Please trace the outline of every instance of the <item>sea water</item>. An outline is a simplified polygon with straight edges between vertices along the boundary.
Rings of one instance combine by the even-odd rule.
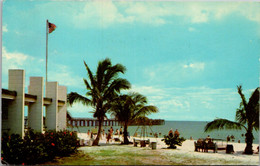
[[[156,132],[159,138],[163,138],[163,136],[168,134],[168,133],[171,128],[174,132],[177,128],[180,134],[180,137],[184,137],[186,139],[192,139],[196,140],[200,138],[205,138],[209,135],[212,138],[217,139],[221,139],[225,141],[226,141],[227,137],[233,135],[235,139],[234,138],[234,142],[238,142],[239,141],[243,143],[245,142],[245,133],[246,133],[245,129],[239,130],[216,130],[209,132],[204,132],[205,125],[209,122],[203,121],[165,121],[164,125],[143,126],[130,126],[128,127],[128,131],[130,134],[130,136],[133,136],[136,131],[138,135],[144,134],[144,128],[145,130],[145,136],[149,137],[153,136]],[[68,127],[68,129],[72,131],[76,131],[82,133],[87,133],[87,131],[95,127]],[[254,138],[253,143],[258,144],[259,142],[259,134],[258,132],[254,130],[253,132]],[[102,126],[106,133],[107,133],[111,126]],[[119,130],[121,126],[113,126],[114,131]]]

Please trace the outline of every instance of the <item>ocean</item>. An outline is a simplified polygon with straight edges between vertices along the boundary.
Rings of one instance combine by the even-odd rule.
[[[146,126],[145,128],[145,132],[147,136],[151,136],[152,133],[157,133],[159,137],[159,138],[163,138],[163,136],[168,134],[168,133],[171,128],[174,132],[177,128],[180,134],[180,137],[184,137],[186,139],[190,139],[190,136],[191,137],[196,140],[199,138],[206,138],[209,134],[211,138],[217,139],[221,139],[226,140],[227,136],[229,135],[229,136],[233,135],[235,137],[234,142],[238,142],[240,139],[240,142],[244,143],[245,141],[245,136],[244,136],[246,132],[243,128],[243,130],[217,130],[210,132],[205,133],[204,128],[208,122],[204,121],[165,121],[165,124],[163,125]],[[130,126],[128,128],[128,132],[129,132],[132,137],[136,131],[140,136],[142,130],[142,126]],[[82,133],[85,133],[93,127],[79,127],[69,128],[68,126],[68,130],[75,131]],[[253,143],[258,144],[259,142],[259,133],[254,130],[253,133],[255,139],[254,139]],[[106,132],[110,129],[110,126],[103,126]],[[114,131],[116,131],[116,129],[120,129],[121,126],[113,126]],[[160,135],[158,134],[161,133]]]

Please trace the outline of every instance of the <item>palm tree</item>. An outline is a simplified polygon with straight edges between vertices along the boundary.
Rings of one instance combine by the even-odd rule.
[[[146,105],[147,103],[147,98],[144,96],[138,93],[130,93],[127,95],[122,95],[118,96],[117,100],[115,100],[112,104],[110,111],[116,118],[124,124],[124,144],[128,144],[129,142],[128,138],[127,137],[127,129],[129,125],[140,118],[142,118],[150,114],[150,113],[154,113],[158,112],[158,111],[157,107],[150,105]]]
[[[84,78],[83,80],[87,90],[86,97],[79,94],[75,92],[68,94],[67,98],[69,105],[72,105],[73,103],[80,102],[84,105],[88,105],[93,107],[94,111],[93,112],[93,117],[97,118],[99,123],[98,133],[96,138],[93,143],[93,145],[98,145],[104,119],[106,117],[106,113],[110,107],[110,102],[112,102],[115,96],[117,96],[120,91],[124,89],[129,89],[131,85],[126,79],[120,78],[117,76],[121,73],[124,73],[126,69],[123,65],[120,64],[112,65],[110,59],[106,59],[98,63],[97,70],[95,76],[84,61],[84,64],[88,73],[89,80]]]
[[[255,89],[255,90],[252,94],[248,102],[247,102],[245,97],[243,93],[242,92],[242,86],[237,86],[238,92],[242,100],[240,104],[240,107],[237,109],[236,114],[235,122],[225,119],[216,119],[205,126],[205,132],[206,132],[219,129],[240,129],[244,128],[246,131],[245,137],[246,147],[244,151],[245,154],[253,154],[252,143],[253,145],[253,141],[254,137],[252,132],[254,128],[256,131],[259,130],[259,95],[260,89],[259,87]]]

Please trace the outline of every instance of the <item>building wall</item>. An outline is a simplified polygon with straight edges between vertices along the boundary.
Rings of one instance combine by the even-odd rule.
[[[35,131],[39,132],[43,132],[43,109],[45,103],[46,106],[46,124],[47,130],[61,130],[66,129],[66,121],[67,109],[66,107],[67,89],[65,86],[58,86],[58,82],[47,82],[45,90],[46,90],[46,97],[52,99],[52,102],[44,103],[44,81],[43,77],[30,77],[30,84],[28,87],[28,93],[31,94],[26,96],[34,95],[33,100],[28,99],[30,98],[25,98],[25,71],[18,69],[9,70],[8,90],[12,91],[16,91],[17,96],[11,99],[6,99],[2,97],[2,104],[4,113],[2,117],[2,132],[6,132],[9,131],[9,134],[18,134],[24,137],[24,130],[25,132],[24,123],[24,113],[25,101],[28,106],[28,123],[29,127]],[[58,107],[58,100],[62,100],[63,104]],[[38,98],[35,101],[35,96]]]
[[[58,130],[62,130],[66,129],[67,125],[66,123],[67,117],[67,106],[66,108],[67,104],[67,88],[64,86],[58,86],[58,100],[66,101],[64,102],[66,103],[62,106],[59,106],[58,109]]]
[[[43,77],[30,77],[30,84],[28,87],[28,93],[37,96],[37,99],[35,103],[33,103],[29,104],[28,109],[28,127],[29,127],[35,131],[39,132],[43,132],[43,96],[43,87],[44,82],[43,81]]]
[[[46,119],[45,123],[46,123],[47,130],[58,130],[58,97],[58,82],[47,82],[46,85],[46,97],[51,98],[52,98],[52,103],[50,105],[46,106]]]
[[[25,94],[24,96],[25,90],[24,91],[25,85],[25,74],[24,70],[9,70],[9,76],[8,89],[11,90],[16,91],[17,93],[16,99],[12,102],[11,101],[8,107],[8,125],[10,129],[10,133],[20,134],[23,138],[24,134],[24,112]]]

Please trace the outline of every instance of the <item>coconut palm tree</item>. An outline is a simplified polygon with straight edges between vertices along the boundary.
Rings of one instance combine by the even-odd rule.
[[[222,129],[240,129],[244,128],[246,131],[245,137],[246,147],[244,151],[245,154],[253,154],[252,143],[253,145],[253,141],[254,137],[252,132],[254,128],[256,131],[259,130],[259,95],[260,89],[259,87],[255,89],[255,90],[252,94],[248,102],[247,101],[243,93],[242,92],[242,86],[237,86],[238,92],[242,100],[240,104],[240,107],[237,109],[236,114],[235,122],[225,119],[216,119],[205,126],[205,132],[208,132],[213,130]]]
[[[93,143],[93,145],[98,145],[104,119],[106,116],[106,114],[110,107],[110,102],[112,102],[115,96],[117,96],[120,91],[124,89],[130,89],[130,83],[125,79],[117,77],[120,73],[124,73],[126,69],[123,65],[119,64],[113,65],[112,64],[109,58],[99,62],[97,68],[95,76],[93,73],[85,62],[84,62],[88,75],[88,80],[84,78],[83,80],[87,90],[86,97],[79,94],[75,92],[72,92],[67,96],[68,104],[71,105],[78,102],[82,103],[84,105],[92,106],[94,110],[93,113],[93,117],[97,118],[99,123],[98,133],[96,138]]]
[[[127,137],[127,129],[129,125],[140,118],[143,118],[149,114],[158,112],[158,108],[154,106],[150,105],[146,105],[147,103],[147,98],[144,96],[138,93],[130,93],[126,95],[120,95],[112,104],[110,111],[112,115],[113,115],[120,121],[124,124],[124,144],[128,144],[129,142],[128,138]]]

